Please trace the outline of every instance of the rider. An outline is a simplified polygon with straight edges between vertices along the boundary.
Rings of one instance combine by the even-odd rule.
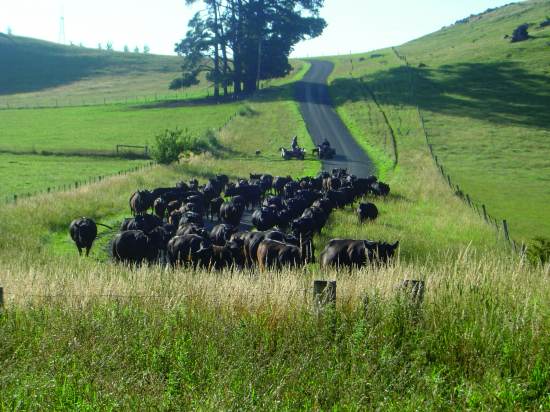
[[[330,147],[330,145],[329,141],[325,138],[323,142],[322,141],[321,146],[326,147]]]
[[[291,147],[293,151],[295,151],[299,149],[298,143],[297,140],[297,136],[294,136],[291,143]]]

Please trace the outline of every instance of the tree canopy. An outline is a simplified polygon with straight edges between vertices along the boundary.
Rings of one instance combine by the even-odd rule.
[[[190,20],[185,38],[176,44],[175,52],[184,57],[181,78],[175,79],[170,86],[174,89],[191,86],[198,83],[199,73],[206,72],[206,78],[214,84],[214,95],[219,96],[221,87],[228,94],[228,85],[233,84],[234,93],[249,93],[256,90],[260,80],[287,75],[291,68],[288,58],[295,44],[302,40],[319,36],[327,24],[318,14],[325,0],[202,0],[205,8]],[[200,0],[185,0],[188,6]]]

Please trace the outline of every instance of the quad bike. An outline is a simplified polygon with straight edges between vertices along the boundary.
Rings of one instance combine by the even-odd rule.
[[[289,150],[285,148],[281,147],[280,149],[281,153],[281,157],[285,160],[289,160],[293,159],[304,160],[305,156],[305,150],[302,148],[297,148],[293,150]]]
[[[336,153],[334,149],[329,145],[321,144],[322,145],[317,145],[317,147],[311,152],[315,155],[316,154],[319,159],[332,159],[335,155]]]

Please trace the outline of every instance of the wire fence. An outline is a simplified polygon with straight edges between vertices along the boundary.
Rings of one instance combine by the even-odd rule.
[[[454,194],[478,214],[478,216],[495,229],[498,237],[503,236],[513,251],[520,253],[524,253],[526,248],[525,244],[516,242],[511,238],[507,219],[501,219],[494,216],[489,212],[486,205],[476,200],[462,189],[459,185],[454,183],[454,180],[448,172],[436,154],[427,130],[424,117],[417,103],[413,103],[417,111],[421,129],[431,156],[436,166],[442,177]],[[410,90],[412,101],[416,102],[415,95],[415,75],[406,57],[398,52],[396,48],[392,47],[397,58],[404,62],[409,72]]]
[[[383,118],[385,124],[389,132],[390,138],[392,143],[393,165],[394,170],[397,166],[399,158],[398,157],[398,149],[397,142],[394,129],[384,109],[377,98],[375,92],[367,84],[362,77],[357,77],[362,86],[370,97],[378,111],[380,112]],[[353,66],[353,59],[350,59],[351,67],[350,75],[353,79],[354,64]]]
[[[209,96],[209,91],[201,94],[195,93],[178,93],[169,94],[161,94],[157,93],[150,95],[119,96],[89,97],[63,97],[43,99],[37,98],[32,99],[28,98],[19,99],[15,98],[0,101],[0,110],[21,109],[65,108],[70,107],[82,107],[106,105],[131,104],[138,104],[159,103],[165,101],[178,101]]]
[[[152,168],[156,163],[151,161],[151,162],[109,174],[93,176],[59,185],[46,187],[45,189],[8,195],[0,198],[0,204],[14,204],[21,200],[30,198],[38,195],[73,190],[83,186],[100,182],[107,178],[117,176],[121,176]],[[228,117],[226,121],[222,125],[217,128],[218,132],[229,125],[231,121],[238,117],[241,111],[236,111]],[[148,155],[150,149],[146,146],[129,146],[132,147],[143,147]],[[119,148],[126,145],[117,145],[117,153],[119,152]]]
[[[153,162],[148,162],[148,163],[137,166],[110,174],[91,176],[84,179],[76,180],[73,182],[47,187],[44,189],[29,192],[10,195],[0,198],[0,203],[7,204],[14,204],[21,200],[30,198],[34,196],[51,193],[59,192],[63,192],[76,189],[88,185],[100,182],[107,178],[117,176],[121,176],[140,171],[150,169],[156,164]]]

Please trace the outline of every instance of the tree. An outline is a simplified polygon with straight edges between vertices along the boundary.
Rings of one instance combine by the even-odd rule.
[[[108,41],[106,44],[106,50],[111,51],[113,50],[113,45],[111,41]]]
[[[129,49],[128,45],[124,45],[124,49],[123,49],[125,53],[129,53]]]
[[[150,49],[148,45],[144,45],[143,48],[143,52],[144,54],[148,54],[150,51]]]
[[[98,43],[98,49],[101,50],[102,50],[102,44],[100,43]]]
[[[13,32],[12,34],[12,29],[9,25],[7,28],[7,34],[8,36],[12,36]]]
[[[327,23],[318,15],[325,0],[204,0],[205,10],[196,14],[189,22],[186,37],[176,45],[176,52],[184,58],[182,79],[177,79],[171,84],[196,84],[197,76],[202,72],[207,72],[207,79],[214,83],[214,95],[219,96],[220,85],[227,94],[227,83],[233,82],[235,93],[256,91],[260,80],[286,75],[291,69],[288,58],[295,44],[302,40],[320,35]],[[199,0],[185,0],[188,5],[195,3]]]
[[[133,53],[139,53],[140,51],[138,46],[136,46],[133,51],[135,52]]]

